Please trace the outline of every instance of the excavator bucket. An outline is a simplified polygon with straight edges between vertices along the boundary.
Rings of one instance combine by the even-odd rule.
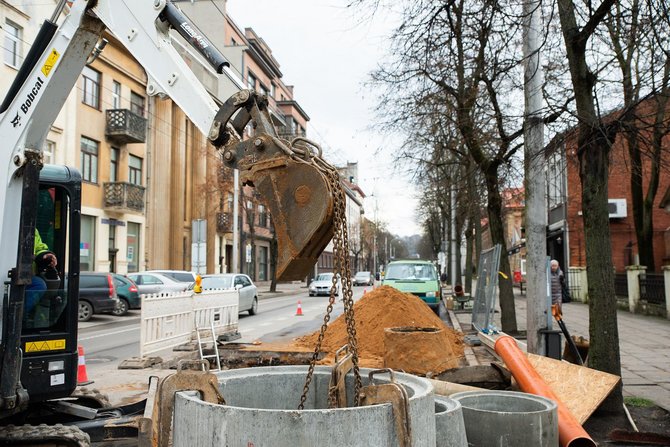
[[[289,141],[278,138],[267,109],[267,98],[251,91],[243,90],[230,98],[222,107],[217,118],[221,123],[225,123],[236,131],[229,130],[224,137],[223,161],[228,167],[240,169],[241,184],[255,187],[261,201],[271,213],[277,238],[276,280],[302,280],[311,272],[321,253],[333,237],[334,227],[334,188],[339,186],[333,183],[333,168],[320,157],[320,148],[302,137]],[[250,121],[255,134],[241,142],[234,135],[243,135]]]
[[[290,159],[283,156],[280,156],[258,163],[241,175],[242,184],[252,184],[260,195],[260,200],[269,210],[273,219],[277,240],[276,276],[278,280],[301,280],[306,277],[333,236],[333,203],[331,189],[326,178],[314,165]]]

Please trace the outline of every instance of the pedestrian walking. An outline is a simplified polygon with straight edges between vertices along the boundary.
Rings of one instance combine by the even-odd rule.
[[[564,280],[564,275],[557,260],[551,260],[550,264],[551,270],[550,280],[551,282],[551,293],[552,305],[557,305],[559,309],[562,303],[563,288]]]

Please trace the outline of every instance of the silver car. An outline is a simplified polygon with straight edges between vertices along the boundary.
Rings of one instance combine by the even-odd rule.
[[[220,289],[227,290],[232,289],[239,290],[239,313],[248,311],[249,315],[254,315],[258,313],[258,297],[257,288],[249,277],[244,274],[226,273],[228,274],[219,274],[203,275],[201,285],[203,290],[214,289]]]
[[[321,273],[310,283],[309,288],[309,296],[330,295],[330,291],[333,285],[333,273]],[[341,291],[341,284],[338,277],[336,288],[336,295],[339,296]]]
[[[178,282],[183,282],[190,283],[194,282],[196,278],[196,274],[192,272],[188,271],[174,270],[150,270],[145,273],[157,273],[169,277],[174,280]]]
[[[157,273],[140,272],[126,275],[137,285],[139,294],[150,294],[176,292],[185,291],[188,287],[188,283],[179,282],[167,276]]]

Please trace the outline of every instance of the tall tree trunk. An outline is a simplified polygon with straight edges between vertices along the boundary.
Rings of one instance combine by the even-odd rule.
[[[589,367],[621,376],[616,298],[614,291],[614,277],[609,226],[608,195],[609,155],[614,135],[613,129],[604,127],[597,113],[593,94],[597,78],[590,70],[587,63],[586,50],[588,41],[600,21],[605,17],[615,0],[604,0],[592,14],[586,26],[581,31],[577,25],[575,8],[572,0],[558,0],[559,16],[567,54],[579,122],[577,151],[579,159],[586,255],[589,302],[589,328],[590,336]],[[600,407],[604,412],[621,413],[623,406],[622,386],[621,381]]]
[[[489,221],[489,227],[493,244],[501,244],[502,247],[499,270],[508,278],[499,277],[499,297],[501,312],[501,322],[502,330],[507,333],[513,334],[517,332],[517,328],[514,298],[511,280],[510,266],[507,254],[502,217],[502,198],[499,191],[497,168],[497,164],[493,163],[486,169],[485,175],[488,200],[488,204],[487,208]]]
[[[580,156],[580,177],[582,185],[582,204],[584,225],[589,302],[589,330],[590,334],[589,367],[621,376],[618,328],[617,323],[617,306],[614,288],[614,279],[609,222],[608,198],[609,152],[611,144],[600,128],[589,128],[585,125],[581,125],[579,138]],[[620,384],[600,408],[609,412],[620,412],[623,404]]]

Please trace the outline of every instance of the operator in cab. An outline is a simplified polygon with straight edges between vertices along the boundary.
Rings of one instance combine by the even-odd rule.
[[[33,271],[32,282],[26,289],[25,294],[24,323],[29,322],[34,314],[36,307],[44,294],[48,289],[46,280],[58,280],[58,273],[56,269],[57,264],[57,260],[56,256],[42,240],[39,231],[35,228],[34,252]]]

